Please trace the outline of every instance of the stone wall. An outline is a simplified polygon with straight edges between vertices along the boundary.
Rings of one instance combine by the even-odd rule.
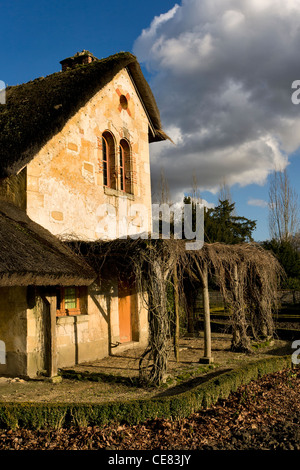
[[[118,287],[116,282],[111,281],[105,283],[100,288],[96,283],[89,287],[88,298],[88,314],[84,315],[60,317],[57,318],[57,335],[58,367],[68,367],[78,363],[93,361],[106,357],[110,354],[116,353],[121,349],[118,346],[120,341],[119,326],[118,297]],[[142,303],[142,296],[138,294],[138,316],[134,319],[133,338],[136,346],[146,346],[148,335],[148,318],[146,306]]]
[[[109,204],[115,209],[117,221],[122,220],[122,213],[127,204],[127,215],[135,204],[143,204],[147,209],[147,216],[144,221],[134,213],[130,215],[131,233],[143,232],[151,229],[151,198],[148,129],[148,120],[142,104],[136,93],[134,86],[126,70],[121,70],[112,81],[101,90],[67,122],[62,131],[52,138],[39,152],[27,167],[27,212],[30,218],[57,235],[88,240],[106,238],[105,224],[111,221],[99,206],[103,204]],[[115,160],[117,171],[117,184],[115,188],[105,187],[103,181],[102,148],[102,134],[108,130],[113,137],[116,151]],[[118,150],[121,139],[126,139],[130,147],[132,190],[132,195],[120,190],[120,173],[118,169]],[[121,98],[125,96],[127,101],[127,107],[123,106]]]
[[[0,338],[2,349],[2,359],[3,357],[3,347],[5,350],[5,363],[0,363],[0,375],[17,376],[27,376],[27,297],[26,295],[27,291],[26,287],[2,287],[0,290]]]
[[[58,236],[69,239],[92,240],[107,238],[107,226],[110,230],[114,221],[108,213],[106,204],[115,211],[115,232],[108,233],[114,238],[120,234],[119,229],[125,218],[130,222],[129,233],[145,232],[151,230],[151,198],[148,130],[149,124],[147,116],[133,84],[126,70],[122,70],[112,81],[101,90],[67,122],[62,131],[50,140],[27,166],[27,212],[30,218]],[[68,366],[80,362],[98,359],[111,353],[111,344],[116,345],[119,341],[118,297],[117,286],[110,286],[109,291],[105,290],[101,291],[94,286],[89,289],[88,304],[88,314],[75,317],[61,317],[57,319],[58,367]],[[103,132],[109,132],[114,142],[115,150],[116,184],[112,187],[103,186],[102,137]],[[118,161],[118,147],[123,138],[129,143],[131,193],[121,191]],[[133,340],[146,345],[148,328],[147,313],[146,308],[139,304],[139,313],[133,323]],[[32,368],[41,366],[43,360],[38,346],[32,340],[31,359]],[[134,212],[142,206],[147,213]]]
[[[57,339],[58,367],[67,367],[79,363],[97,360],[109,355],[109,345],[111,313],[117,306],[117,298],[113,291],[113,287],[107,290],[101,289],[95,283],[88,289],[88,313],[84,315],[59,317],[57,319]]]
[[[69,239],[94,240],[107,237],[106,225],[114,221],[108,215],[105,204],[114,209],[117,223],[115,236],[119,236],[119,229],[125,218],[130,222],[129,234],[151,230],[151,197],[148,131],[149,123],[146,113],[126,70],[122,70],[65,124],[64,128],[43,147],[20,175],[7,181],[5,185],[0,186],[0,197],[15,203],[26,210],[29,217],[55,235]],[[26,376],[33,377],[47,370],[47,343],[49,339],[49,310],[41,295],[37,295],[34,305],[27,306],[27,288],[1,288],[0,301],[0,324],[1,358],[5,346],[6,364],[0,364],[0,374]],[[58,367],[70,366],[74,364],[103,358],[112,352],[118,352],[119,337],[118,286],[111,281],[99,286],[94,285],[89,288],[87,315],[56,317]],[[115,150],[116,184],[111,188],[103,185],[102,134],[106,130],[114,140]],[[118,147],[123,138],[129,145],[131,192],[121,191],[118,161]],[[141,295],[137,295],[138,313],[133,320],[133,341],[140,345],[146,345],[148,334],[147,310],[141,300]],[[134,211],[146,208],[146,213]]]

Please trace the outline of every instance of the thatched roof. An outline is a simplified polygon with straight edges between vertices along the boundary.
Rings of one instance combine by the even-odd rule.
[[[159,111],[151,90],[143,74],[135,56],[127,52],[122,52],[103,59],[94,61],[86,65],[79,65],[74,68],[52,74],[46,77],[42,77],[24,84],[6,88],[6,104],[0,104],[0,178],[15,174],[25,166],[48,140],[61,130],[66,122],[120,71],[126,67],[133,80],[149,118],[149,142],[165,140],[169,137],[162,130]]]
[[[45,286],[58,285],[90,285],[96,277],[94,271],[84,261],[61,242],[53,235],[45,229],[31,220],[22,210],[11,204],[0,201],[0,245],[1,249],[0,264],[0,286],[12,286],[41,285]]]
[[[73,65],[77,58],[85,56],[86,57],[88,57],[92,59],[92,61],[97,60],[98,60],[91,52],[87,50],[82,50],[84,51],[78,52],[73,56],[66,58],[59,62],[62,64],[66,64],[70,66],[71,64]]]

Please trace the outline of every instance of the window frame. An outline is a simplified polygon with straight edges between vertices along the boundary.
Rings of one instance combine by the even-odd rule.
[[[110,174],[109,149],[109,145],[107,140],[102,134],[102,155],[103,175],[103,185],[107,187],[110,187]],[[106,182],[105,184],[105,180],[106,178]],[[105,155],[105,160],[104,158]]]
[[[125,152],[123,147],[121,143],[119,145],[119,162],[120,182],[120,190],[126,192],[126,184],[125,165]]]
[[[117,176],[116,172],[117,168],[116,161],[117,156],[116,155],[116,141],[114,136],[111,131],[105,130],[102,134],[102,164],[103,182],[103,186],[113,189],[117,189]]]
[[[127,139],[123,138],[122,138],[119,143],[119,150],[120,148],[122,152],[123,168],[123,191],[128,194],[133,194],[132,168],[132,163],[131,148],[130,144]],[[118,161],[120,167],[120,160],[119,162]],[[119,152],[120,154],[120,149]],[[121,175],[120,178],[121,180]]]
[[[57,288],[57,306],[56,313],[58,318],[59,317],[74,316],[87,314],[87,288],[79,286],[65,286]],[[75,289],[75,296],[76,308],[65,308],[65,303],[66,289],[73,288]],[[59,303],[59,309],[58,307]]]

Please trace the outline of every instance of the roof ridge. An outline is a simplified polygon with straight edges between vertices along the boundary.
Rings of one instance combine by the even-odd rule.
[[[16,174],[30,162],[43,145],[61,130],[67,121],[120,71],[125,68],[129,69],[146,108],[155,132],[153,136],[149,135],[149,141],[165,140],[166,136],[162,131],[159,112],[155,99],[138,63],[136,56],[129,52],[120,52],[105,58],[96,60],[91,63],[51,74],[46,77],[40,77],[27,83],[8,88],[6,94],[6,104],[0,106],[0,178]]]

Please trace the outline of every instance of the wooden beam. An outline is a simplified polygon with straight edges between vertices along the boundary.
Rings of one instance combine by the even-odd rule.
[[[177,266],[175,263],[174,270],[173,278],[174,280],[174,293],[175,315],[175,334],[174,341],[175,357],[177,362],[179,362],[179,346],[180,328],[179,307],[179,302],[178,283]]]
[[[57,348],[56,325],[56,296],[54,295],[48,296],[46,298],[49,308],[50,317],[49,320],[49,330],[50,328],[49,335],[49,344],[48,349],[46,353],[48,357],[48,364],[49,364],[47,373],[49,377],[57,376],[58,369],[57,366]]]
[[[209,293],[208,286],[208,279],[207,266],[204,266],[203,271],[203,296],[204,318],[204,358],[202,358],[202,362],[208,363],[212,362],[211,347],[211,336],[210,313]],[[201,358],[200,361],[201,363]]]
[[[202,284],[203,299],[204,317],[204,357],[200,358],[199,362],[208,364],[213,362],[213,358],[211,354],[211,336],[210,313],[210,304],[209,300],[208,279],[208,271],[206,263],[201,268],[197,260],[195,262]]]

